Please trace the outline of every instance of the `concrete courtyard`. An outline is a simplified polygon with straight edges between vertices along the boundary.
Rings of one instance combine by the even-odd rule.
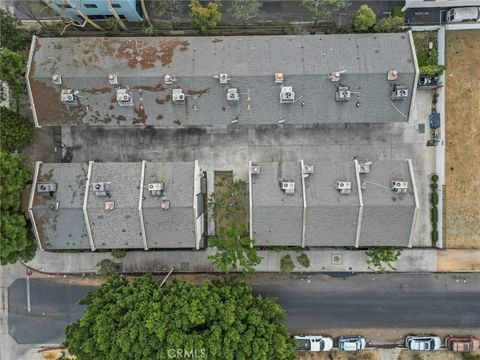
[[[285,123],[277,126],[249,127],[234,124],[220,128],[192,128],[116,127],[66,127],[62,129],[62,142],[69,150],[72,163],[92,160],[100,162],[113,161],[123,162],[144,160],[151,161],[189,161],[198,160],[202,170],[207,171],[209,178],[209,191],[212,191],[213,170],[233,170],[234,175],[247,181],[249,161],[267,162],[272,161],[297,161],[302,159],[306,161],[349,160],[356,158],[360,160],[399,160],[412,159],[420,204],[419,219],[415,225],[414,247],[431,247],[429,205],[430,182],[429,176],[435,169],[435,147],[425,147],[429,136],[428,116],[431,104],[431,93],[418,91],[413,106],[410,122],[389,124],[361,124],[321,125],[310,127],[289,125]],[[425,124],[425,133],[419,131],[419,124]]]

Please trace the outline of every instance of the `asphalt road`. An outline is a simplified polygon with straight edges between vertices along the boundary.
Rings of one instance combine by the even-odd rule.
[[[480,336],[480,274],[426,274],[418,275],[396,274],[361,274],[349,276],[331,274],[327,275],[299,276],[283,277],[259,274],[250,279],[255,292],[276,296],[287,312],[286,323],[292,333],[322,333],[334,336],[357,333],[367,336],[368,341],[378,344],[400,341],[406,333],[427,332],[443,335],[450,333],[470,333]],[[73,284],[67,278],[53,279],[32,279],[31,297],[32,313],[26,314],[26,288],[24,279],[17,280],[9,287],[9,329],[11,335],[20,343],[42,343],[53,344],[62,342],[64,338],[64,327],[81,316],[84,308],[75,303],[95,287]]]

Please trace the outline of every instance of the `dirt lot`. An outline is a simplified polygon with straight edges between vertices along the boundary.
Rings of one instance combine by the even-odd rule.
[[[480,136],[480,74],[480,30],[470,30],[468,31],[447,31],[446,43],[446,161],[445,171],[446,181],[446,216],[445,220],[446,232],[446,248],[480,248],[480,159],[480,146],[478,140]]]

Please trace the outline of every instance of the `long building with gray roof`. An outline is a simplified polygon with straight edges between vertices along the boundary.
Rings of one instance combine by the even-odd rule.
[[[362,162],[355,161],[324,162],[250,163],[249,177],[250,181],[250,235],[257,245],[269,246],[276,245],[310,247],[356,247],[383,246],[411,247],[414,227],[418,210],[418,201],[416,187],[411,160],[395,161]]]
[[[341,123],[383,123],[408,121],[418,73],[418,69],[411,33],[369,34],[221,37],[75,38],[33,38],[27,69],[27,85],[36,126],[81,125],[118,125],[191,126],[260,125],[282,123],[298,124]]]
[[[29,203],[29,212],[36,239],[41,249],[89,249],[93,251],[99,249],[155,249],[184,248],[199,249],[204,246],[205,229],[204,206],[205,179],[197,162],[173,163],[146,162],[126,163],[98,163],[92,161],[88,163],[57,164],[37,162]]]

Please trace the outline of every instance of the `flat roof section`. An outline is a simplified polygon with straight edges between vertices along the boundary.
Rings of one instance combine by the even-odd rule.
[[[94,243],[97,249],[130,248],[144,248],[141,232],[139,209],[141,171],[142,163],[93,163],[87,202],[87,210]]]
[[[84,199],[87,176],[88,164],[84,163],[67,164],[39,163],[39,169],[35,188],[31,188],[33,193],[32,213],[39,238],[43,249],[91,249],[87,234],[82,209]]]
[[[193,162],[177,162],[173,163],[147,162],[145,166],[145,172],[142,205],[148,248],[196,248],[193,207],[194,203],[194,178],[195,174]]]
[[[383,123],[407,121],[413,95],[416,70],[408,33],[392,34],[352,34],[330,35],[200,37],[92,38],[35,38],[30,64],[29,81],[32,97],[32,107],[39,125],[150,125],[170,127],[174,126],[249,125],[275,124],[280,121],[297,124],[340,123]],[[408,95],[402,100],[390,102],[394,84],[404,86],[400,92]],[[349,94],[344,100],[336,101],[337,86],[348,87],[342,94]],[[118,101],[119,91],[123,91],[129,101]],[[227,97],[230,89],[236,89],[237,97]],[[281,92],[289,94],[284,103],[280,102]],[[387,80],[387,75],[392,70],[396,71],[392,80]],[[182,99],[174,95],[174,89],[182,91]],[[282,92],[282,86],[292,88]],[[60,101],[63,90],[65,102]],[[338,71],[339,77],[331,76]]]
[[[253,224],[253,234],[250,236],[255,240],[255,244],[259,246],[301,246],[303,221],[303,200],[300,162],[274,162],[270,163],[255,163],[251,164],[259,167],[259,174],[252,174],[252,202]],[[293,194],[288,194],[281,186],[284,181],[289,182],[293,182],[294,186]]]
[[[356,236],[359,217],[360,202],[356,177],[354,161],[333,161],[331,162],[305,162],[305,165],[313,166],[313,172],[305,178],[305,188],[307,208],[306,213],[306,237],[305,246],[347,246],[354,247],[356,243]]]

